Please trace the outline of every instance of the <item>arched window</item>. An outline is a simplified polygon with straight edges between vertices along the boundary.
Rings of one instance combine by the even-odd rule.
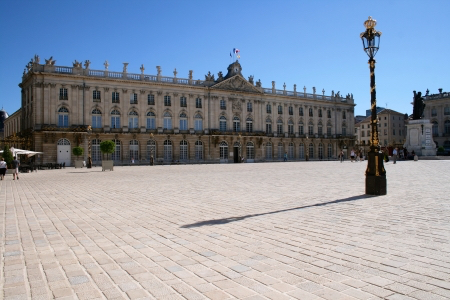
[[[304,159],[305,157],[305,147],[303,143],[300,143],[299,146],[299,159]]]
[[[102,159],[101,155],[100,146],[101,140],[99,139],[93,139],[91,142],[91,157],[92,161],[97,162],[101,161]]]
[[[221,132],[225,132],[227,129],[227,121],[225,116],[221,116],[219,120],[219,129]]]
[[[71,145],[69,140],[65,138],[61,138],[63,139],[59,139],[57,143],[57,145]]]
[[[332,144],[328,144],[328,150],[327,155],[328,159],[331,159],[332,157]],[[364,145],[364,140],[363,143]]]
[[[219,146],[220,154],[220,160],[227,160],[228,158],[228,144],[224,141],[222,141]]]
[[[69,112],[67,108],[65,107],[61,107],[58,111],[58,127],[68,127],[69,125]]]
[[[166,111],[163,115],[163,129],[171,130],[172,128],[172,114],[171,116],[170,112]]]
[[[182,112],[179,117],[179,130],[188,130],[188,122],[186,113]]]
[[[198,160],[203,160],[203,143],[200,141],[196,141],[195,144],[195,159]]]
[[[292,142],[290,142],[288,146],[288,157],[290,160],[294,159],[294,143]]]
[[[233,131],[235,132],[239,132],[240,130],[240,118],[238,116],[234,116],[233,121]]]
[[[293,135],[294,133],[294,123],[292,119],[291,118],[288,122],[288,133],[289,135]]]
[[[154,112],[151,111],[147,113],[146,126],[147,129],[152,129],[150,130],[156,129],[156,117]]]
[[[253,132],[253,123],[252,118],[248,117],[246,120],[246,132]]]
[[[314,158],[314,147],[313,143],[310,143],[309,146],[309,158],[312,159]]]
[[[130,160],[139,160],[139,142],[136,140],[131,140],[129,143],[129,156]]]
[[[151,157],[155,158],[157,154],[156,153],[156,144],[155,140],[152,139],[147,141],[147,154],[146,156],[147,160],[150,160]]]
[[[249,159],[253,160],[255,157],[254,148],[254,144],[252,142],[248,142],[246,146],[246,158]]]
[[[283,144],[284,143],[280,142],[278,144],[278,159],[281,160],[283,159],[284,155],[284,149]]]
[[[268,143],[267,142],[265,147],[266,155],[267,156],[265,156],[267,160],[271,160],[272,158],[272,144],[273,143],[269,142]]]
[[[170,140],[165,140],[164,143],[164,160],[168,161],[172,161],[172,141]]]
[[[111,111],[111,128],[120,128],[120,113],[119,111],[114,109],[114,110]]]
[[[112,160],[115,161],[120,161],[121,159],[121,141],[116,139],[112,141],[115,143],[115,152],[112,153]]]
[[[266,134],[271,134],[272,132],[272,122],[270,118],[268,116],[266,119]]]
[[[282,119],[278,119],[277,122],[277,134],[281,135],[282,133],[283,135],[283,123]]]
[[[319,153],[318,154],[320,160],[324,159],[323,158],[323,144],[321,143],[319,143],[318,150]]]
[[[180,160],[187,160],[188,158],[188,144],[186,140],[182,140],[181,142],[180,140]]]
[[[92,128],[101,128],[102,126],[102,114],[100,110],[98,109],[93,109],[92,112]]]
[[[129,120],[128,125],[130,129],[133,129],[138,128],[138,113],[134,110],[129,113]]]
[[[450,134],[450,120],[446,120],[444,123],[444,130],[445,134]]]
[[[196,113],[198,114],[195,114],[194,119],[194,130],[197,131],[202,131],[203,129],[203,119],[200,113]]]
[[[433,121],[432,124],[432,132],[433,136],[438,136],[438,123],[437,121]]]

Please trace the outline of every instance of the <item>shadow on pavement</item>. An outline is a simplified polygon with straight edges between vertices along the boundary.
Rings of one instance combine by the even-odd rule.
[[[243,220],[247,218],[255,217],[272,214],[279,213],[312,207],[316,207],[346,202],[375,197],[375,196],[363,194],[362,195],[354,196],[342,199],[335,200],[333,201],[315,204],[286,209],[263,213],[258,214],[254,214],[237,217],[233,217],[203,221],[185,225],[181,226],[181,228],[189,228],[196,227],[213,225],[230,223],[231,222],[239,221]]]

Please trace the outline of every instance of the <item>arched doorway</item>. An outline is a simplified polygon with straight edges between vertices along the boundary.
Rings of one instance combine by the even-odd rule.
[[[58,140],[57,145],[57,163],[60,164],[65,164],[65,166],[70,166],[71,164],[71,145],[69,140],[64,138],[62,138]]]

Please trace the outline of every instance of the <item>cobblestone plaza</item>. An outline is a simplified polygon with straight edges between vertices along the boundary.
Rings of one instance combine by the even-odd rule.
[[[303,299],[450,299],[450,205],[448,193],[450,161],[401,161],[394,165],[390,162],[386,164],[388,191],[387,196],[364,196],[366,162],[294,162],[278,163],[116,167],[112,172],[102,172],[101,168],[48,170],[20,175],[20,180],[13,181],[10,174],[0,184],[0,251],[1,255],[0,298],[9,299]]]

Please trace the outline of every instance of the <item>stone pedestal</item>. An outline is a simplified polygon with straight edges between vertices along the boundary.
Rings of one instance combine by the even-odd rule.
[[[409,120],[407,125],[407,130],[406,141],[403,146],[410,152],[414,151],[417,156],[436,156],[436,146],[433,140],[432,133],[432,123],[430,123],[430,120],[420,119],[418,120]]]

